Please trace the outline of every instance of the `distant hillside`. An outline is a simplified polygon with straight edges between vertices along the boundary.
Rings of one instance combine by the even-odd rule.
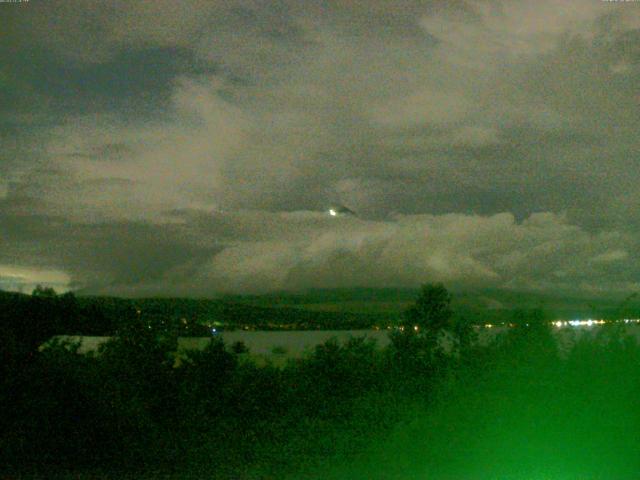
[[[109,302],[121,302],[129,305],[146,317],[164,317],[174,319],[186,319],[193,322],[204,323],[218,322],[231,327],[248,326],[258,328],[290,328],[294,325],[311,329],[320,328],[335,329],[366,328],[380,322],[386,322],[390,320],[389,314],[378,312],[366,314],[360,312],[338,311],[318,311],[268,302],[234,301],[230,299],[212,299],[157,298],[145,299],[118,299],[110,298]],[[83,299],[101,302],[102,297],[90,297]]]
[[[524,309],[541,308],[551,317],[564,319],[579,318],[611,318],[640,317],[640,299],[636,296],[612,298],[571,297],[557,295],[499,289],[477,289],[471,290],[453,291],[453,307],[456,312],[478,323],[510,321],[515,310]],[[300,293],[280,292],[262,295],[236,295],[223,297],[224,299],[235,303],[267,307],[294,308],[319,312],[344,312],[398,316],[410,305],[414,302],[420,290],[407,288],[342,288],[310,290]]]
[[[314,290],[298,293],[281,292],[265,295],[237,295],[214,299],[170,298],[130,299],[126,298],[64,295],[47,298],[14,293],[0,292],[0,323],[39,329],[45,322],[53,333],[101,335],[111,334],[121,326],[133,322],[142,322],[152,328],[171,329],[187,335],[207,334],[211,328],[292,329],[360,329],[402,323],[402,313],[415,301],[418,289],[394,289],[353,288]],[[549,319],[599,318],[611,319],[626,318],[640,318],[640,299],[636,296],[621,299],[585,298],[491,289],[453,292],[453,307],[455,314],[477,324],[510,322],[517,310],[539,308],[546,312]],[[30,319],[26,324],[22,319]]]
[[[40,332],[44,335],[60,334],[81,335],[110,335],[122,327],[136,323],[156,329],[178,332],[182,335],[208,335],[211,328],[224,329],[246,328],[266,330],[273,329],[320,329],[329,330],[369,328],[375,325],[386,325],[397,320],[396,316],[383,313],[363,313],[343,311],[318,311],[282,306],[269,307],[225,300],[166,298],[133,299],[95,296],[77,297],[72,294],[37,296],[0,291],[0,333],[6,329],[17,332]]]

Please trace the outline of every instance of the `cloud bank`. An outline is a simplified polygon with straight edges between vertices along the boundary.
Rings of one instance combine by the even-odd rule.
[[[640,225],[637,183],[640,178],[637,114],[640,102],[640,7],[632,3],[592,2],[409,1],[333,2],[253,1],[76,2],[9,5],[6,9],[13,22],[1,51],[8,60],[0,69],[2,105],[0,168],[0,266],[65,272],[70,287],[125,294],[212,294],[217,292],[364,285],[414,285],[434,279],[457,285],[483,285],[542,290],[563,288],[604,292],[636,289],[635,242]],[[359,218],[327,218],[323,212],[332,204],[343,204],[359,213]]]

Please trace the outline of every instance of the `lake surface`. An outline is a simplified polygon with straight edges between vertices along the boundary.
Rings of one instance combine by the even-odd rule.
[[[248,331],[242,330],[218,332],[209,337],[179,337],[178,342],[178,352],[193,349],[202,349],[207,345],[211,338],[222,338],[229,347],[236,342],[242,342],[248,347],[251,354],[265,356],[299,357],[312,350],[316,346],[334,337],[341,343],[353,337],[363,337],[374,340],[379,347],[386,347],[389,343],[389,330],[325,330],[303,331]],[[561,351],[566,351],[578,339],[585,335],[596,335],[604,329],[615,328],[611,325],[594,325],[592,326],[576,326],[552,327],[554,335],[558,341]],[[73,336],[60,335],[53,338],[75,342],[80,342],[79,353],[86,353],[97,350],[100,344],[108,341],[111,337]],[[498,335],[507,331],[509,327],[495,326],[491,328],[481,327],[477,329],[479,344],[486,345]],[[623,332],[640,341],[640,325],[635,324],[621,325]]]

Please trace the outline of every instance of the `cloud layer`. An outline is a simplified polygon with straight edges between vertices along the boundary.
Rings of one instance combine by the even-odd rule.
[[[210,294],[223,290],[239,291],[361,285],[413,285],[436,278],[449,283],[533,289],[569,288],[602,291],[636,289],[635,242],[640,225],[637,187],[640,172],[637,114],[640,102],[640,7],[632,3],[545,0],[540,2],[439,1],[303,2],[284,1],[77,2],[7,5],[12,27],[1,50],[8,60],[0,70],[2,112],[0,166],[0,266],[65,272],[73,286],[125,294]],[[344,204],[360,214],[358,218],[329,218],[322,213],[331,204]]]

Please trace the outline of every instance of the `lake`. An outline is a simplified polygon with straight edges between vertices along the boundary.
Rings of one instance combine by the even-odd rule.
[[[389,345],[388,330],[378,330],[369,329],[363,330],[261,331],[253,331],[241,330],[217,332],[210,337],[179,337],[178,342],[178,352],[190,349],[203,349],[212,338],[222,338],[228,346],[240,341],[248,347],[251,354],[261,356],[299,357],[310,351],[316,346],[332,338],[336,338],[339,342],[343,342],[352,337],[364,337],[374,340],[380,348]],[[577,339],[584,335],[596,334],[603,329],[612,327],[612,325],[595,325],[552,327],[562,351],[566,351]],[[108,341],[111,337],[77,336],[58,335],[55,339],[80,342],[79,353],[86,353],[96,351],[101,343]],[[501,326],[477,327],[479,344],[487,344],[498,335],[507,331],[509,327]],[[623,331],[640,341],[640,325],[634,324],[622,325]]]

